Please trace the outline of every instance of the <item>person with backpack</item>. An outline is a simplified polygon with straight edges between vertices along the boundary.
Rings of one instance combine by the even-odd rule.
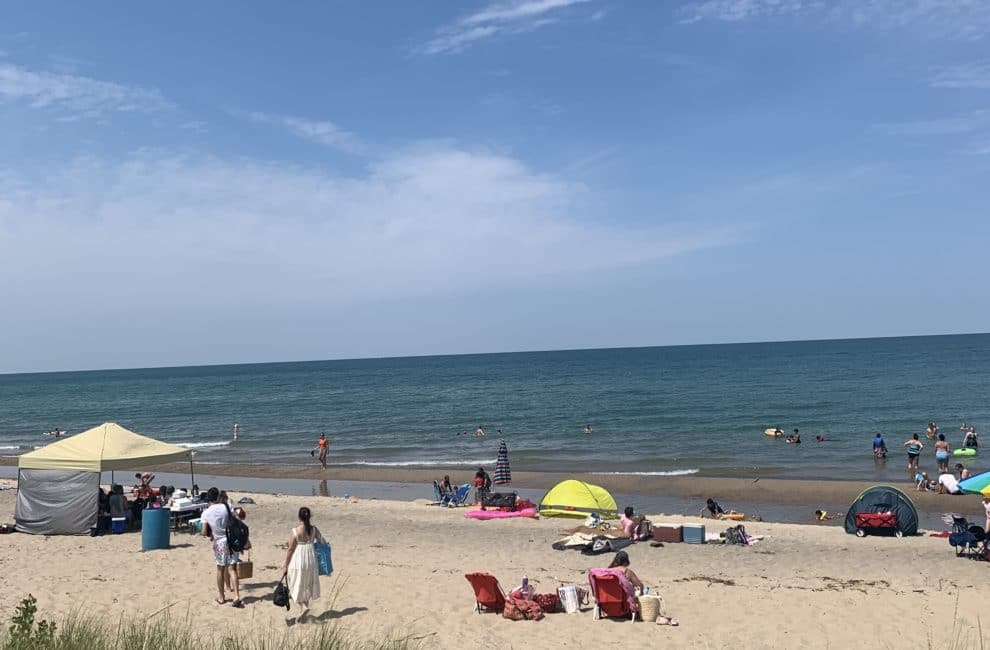
[[[239,592],[239,581],[234,568],[239,559],[239,552],[247,542],[246,526],[242,522],[232,523],[236,518],[232,516],[226,500],[221,500],[220,490],[212,486],[207,493],[207,500],[210,505],[201,515],[203,525],[203,535],[211,537],[216,569],[216,582],[219,596],[216,600],[217,604],[222,605],[226,603],[225,588],[229,585],[234,592],[235,599],[232,604],[234,608],[244,608]],[[229,526],[234,534],[228,535]]]

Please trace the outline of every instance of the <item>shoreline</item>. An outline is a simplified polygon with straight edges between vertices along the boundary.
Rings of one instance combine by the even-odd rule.
[[[615,496],[620,510],[626,505],[622,500],[634,500],[638,509],[661,508],[668,514],[695,514],[709,496],[726,507],[757,515],[768,521],[805,522],[817,508],[843,513],[863,490],[878,484],[890,484],[906,493],[920,512],[935,516],[951,511],[982,520],[985,514],[978,495],[943,495],[927,492],[917,492],[911,482],[889,482],[707,476],[702,474],[678,476],[653,476],[550,472],[513,472],[512,484],[492,487],[494,491],[525,490],[530,498],[541,495],[562,480],[576,479],[603,487]],[[362,468],[329,466],[325,471],[316,466],[295,466],[227,463],[194,465],[196,476],[293,481],[337,481],[380,484],[407,489],[409,500],[432,497],[432,480],[448,475],[455,484],[471,482],[475,468]],[[183,476],[188,476],[189,466],[174,464],[145,468]],[[16,467],[16,457],[0,457],[0,466]]]

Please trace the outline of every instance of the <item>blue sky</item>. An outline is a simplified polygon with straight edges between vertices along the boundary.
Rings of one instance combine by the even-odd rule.
[[[990,233],[990,2],[978,0],[704,0],[696,2],[623,3],[600,0],[510,0],[494,2],[234,4],[31,3],[3,8],[0,18],[0,125],[0,372],[444,353],[988,331],[984,253]]]

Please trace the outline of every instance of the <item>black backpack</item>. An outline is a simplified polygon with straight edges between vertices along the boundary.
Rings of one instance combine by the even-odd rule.
[[[228,515],[228,520],[226,533],[228,549],[233,552],[239,553],[245,550],[249,540],[249,528],[230,510],[229,505],[225,505]]]

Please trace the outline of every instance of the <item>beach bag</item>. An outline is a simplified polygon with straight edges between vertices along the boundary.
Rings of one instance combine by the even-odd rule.
[[[544,617],[544,613],[539,604],[532,600],[513,598],[511,597],[506,600],[503,612],[504,617],[511,620],[540,620]]]
[[[331,549],[329,543],[315,542],[314,548],[318,565],[318,571],[319,575],[331,575],[333,571],[333,568],[331,556]]]
[[[725,544],[749,545],[749,541],[743,525],[737,525],[739,526],[730,527],[725,534]]]
[[[578,613],[580,610],[580,604],[588,604],[588,590],[572,584],[561,585],[557,590],[559,601],[565,613]]]
[[[571,614],[579,612],[579,601],[576,585],[562,585],[557,591],[561,605],[565,613]]]
[[[537,594],[533,596],[533,601],[537,603],[544,613],[554,613],[560,610],[560,599],[557,593],[551,593],[549,594]]]
[[[507,511],[514,511],[516,502],[516,493],[487,493],[482,496],[482,506],[485,508],[493,508],[504,509]]]
[[[276,586],[272,596],[273,604],[278,607],[285,607],[287,611],[290,610],[290,600],[289,591],[287,583],[287,576],[283,574],[282,578]]]
[[[249,530],[246,524],[233,514],[228,505],[226,505],[228,517],[226,535],[228,548],[231,552],[238,553],[245,550],[248,544],[249,538]]]
[[[253,562],[249,559],[239,561],[235,566],[235,573],[238,579],[248,579],[253,577]]]

